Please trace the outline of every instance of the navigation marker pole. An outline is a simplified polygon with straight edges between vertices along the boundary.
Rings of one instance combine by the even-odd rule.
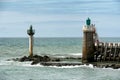
[[[29,57],[33,57],[33,35],[35,34],[35,30],[32,29],[32,25],[29,27],[31,28],[27,30],[27,34],[30,36],[29,39]]]

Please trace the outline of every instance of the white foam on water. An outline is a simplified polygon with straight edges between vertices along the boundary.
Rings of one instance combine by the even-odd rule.
[[[46,66],[48,67],[59,68],[77,68],[81,66],[77,65],[75,66]]]
[[[35,65],[31,65],[32,61],[20,62],[11,60],[9,61],[2,60],[1,62],[0,60],[0,65],[6,65],[19,66],[32,67],[45,67],[42,65],[40,65],[40,63]],[[91,64],[87,65],[82,65],[68,66],[59,66],[61,67],[57,66],[45,66],[48,67],[61,68],[71,68],[84,67],[88,67],[93,68],[93,65]]]
[[[58,54],[56,53],[55,55],[51,55],[49,56],[53,57],[51,56],[60,58],[73,57],[82,57],[82,53],[72,53],[62,54]]]
[[[0,61],[0,65],[13,65],[11,64],[15,61]]]
[[[11,65],[12,66],[18,66],[31,67],[45,67],[41,65],[40,64],[32,65],[31,66],[31,61],[22,62],[14,61],[10,60],[12,61],[0,61],[0,65],[7,66]]]
[[[110,68],[104,68],[106,67],[102,68],[102,69],[111,70],[120,70],[120,68],[116,69]]]
[[[87,65],[83,64],[85,65],[81,65],[69,66],[44,66],[39,64],[33,65],[32,66],[30,61],[26,62],[22,62],[14,61],[0,61],[0,65],[6,65],[19,66],[32,67],[47,67],[60,68],[72,68],[85,67],[93,68],[93,65],[91,64]]]
[[[34,67],[45,67],[58,68],[76,68],[83,67],[94,68],[92,64],[87,65],[83,64],[85,65],[81,65],[69,66],[44,66],[40,64],[33,65],[29,64],[25,64],[23,61],[24,65],[23,63],[21,66]]]
[[[88,65],[84,64],[85,65],[81,65],[69,66],[49,66],[47,67],[59,68],[75,68],[84,67],[93,68],[95,67],[91,64]]]
[[[42,65],[38,64],[34,65],[28,64],[24,64],[21,66],[30,67],[45,67]]]
[[[82,56],[82,53],[73,53],[69,55],[78,56]]]
[[[59,68],[77,68],[82,67],[93,68],[97,68],[99,67],[95,67],[91,64],[87,65],[86,64],[82,65],[68,66],[44,66],[40,64],[33,65],[32,66],[30,61],[25,62],[11,61],[0,61],[0,65],[4,65],[9,66],[9,65],[13,66],[17,66],[30,67],[46,67]],[[119,69],[107,68],[98,68],[101,69],[114,70],[119,70],[120,72],[120,67]]]
[[[9,61],[2,61],[1,60],[0,65],[22,65],[22,62],[12,61],[13,60]]]
[[[85,64],[80,66],[83,67],[93,68],[95,67],[91,64],[87,65]]]

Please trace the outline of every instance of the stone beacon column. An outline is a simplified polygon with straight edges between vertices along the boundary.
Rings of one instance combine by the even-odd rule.
[[[91,24],[91,20],[89,18],[86,20],[86,24],[87,25],[83,26],[83,41],[82,54],[82,61],[83,63],[92,62],[94,61],[94,53],[95,49],[93,36],[95,27],[95,25]]]
[[[32,25],[31,24],[30,29],[27,30],[27,34],[29,35],[29,57],[33,57],[33,35],[35,34],[35,30],[32,29]]]

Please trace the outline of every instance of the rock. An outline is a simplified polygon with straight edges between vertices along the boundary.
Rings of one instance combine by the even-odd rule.
[[[62,60],[59,58],[54,58],[50,61],[55,62],[60,62]]]
[[[67,62],[69,63],[65,62],[67,63],[55,62],[42,62],[39,64],[46,66],[56,66],[60,67],[63,66],[71,66],[80,65],[84,65],[81,63],[71,63]]]
[[[37,59],[35,60],[30,64],[33,65],[38,64],[40,61]]]
[[[20,59],[18,58],[14,59],[11,60],[17,61]]]
[[[27,58],[26,56],[23,57],[19,59],[20,62],[24,62]]]
[[[42,57],[43,56],[34,55],[33,58],[32,62],[33,61],[31,64],[32,65],[37,64],[41,62],[47,62],[51,61],[51,58],[47,56],[46,55]]]
[[[43,58],[43,61],[46,62],[50,61],[51,60],[50,57],[49,57],[45,55]]]
[[[11,60],[16,61],[24,62],[27,61],[34,61],[30,64],[34,65],[32,64],[36,64],[40,62],[48,62],[52,60],[50,57],[45,55],[46,56],[33,55],[33,57],[29,56],[28,57],[26,56],[19,58],[14,58]],[[7,60],[10,61],[10,59]],[[58,61],[60,60],[55,60]]]

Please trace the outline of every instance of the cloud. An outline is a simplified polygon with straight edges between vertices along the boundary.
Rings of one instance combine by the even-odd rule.
[[[0,2],[16,2],[21,0],[0,0]]]
[[[0,17],[0,23],[3,23],[1,24],[6,23],[6,24],[9,23],[21,23],[30,22],[34,23],[43,22],[57,22],[61,21],[65,22],[63,21],[67,22],[71,21],[75,22],[76,21],[80,21],[81,18],[77,16],[79,15],[62,15],[64,14],[58,15],[53,15],[55,14],[51,15],[40,15],[42,14],[38,15],[40,14],[36,15],[28,14],[16,12],[5,11],[1,11],[0,14],[1,19]]]
[[[99,1],[93,0],[85,0],[87,1],[81,0],[39,0],[0,0],[1,3],[3,7],[0,9],[0,32],[4,29],[1,29],[1,28],[5,27],[4,32],[3,34],[7,36],[9,33],[13,33],[19,35],[20,35],[22,31],[25,35],[26,33],[26,28],[28,28],[31,23],[37,31],[38,30],[37,34],[45,35],[50,36],[49,34],[59,36],[64,36],[64,35],[68,36],[73,34],[74,36],[79,34],[82,33],[82,27],[85,22],[86,18],[89,17],[92,19],[92,23],[95,24],[98,29],[98,33],[99,31],[101,36],[102,35],[108,36],[104,34],[104,31],[107,31],[109,28],[109,32],[111,32],[115,33],[116,32],[112,30],[113,27],[117,27],[113,29],[115,30],[119,29],[120,22],[119,24],[120,18],[119,20],[120,15],[118,15],[120,12],[116,4],[113,0],[103,0]],[[13,36],[15,35],[10,34]],[[64,29],[64,33],[63,31]]]

